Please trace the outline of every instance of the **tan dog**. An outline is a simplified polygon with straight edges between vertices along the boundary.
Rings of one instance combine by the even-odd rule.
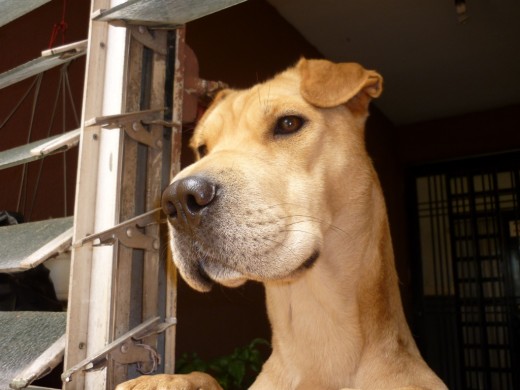
[[[364,127],[370,100],[382,92],[382,76],[352,63],[334,64],[324,60],[301,60],[298,64],[267,82],[243,91],[222,91],[199,123],[191,143],[199,155],[199,161],[180,172],[163,194],[163,207],[172,226],[172,248],[175,262],[186,281],[197,290],[208,291],[214,282],[236,287],[248,279],[265,283],[268,313],[273,329],[272,353],[252,387],[256,390],[319,389],[447,389],[420,356],[405,320],[400,299],[384,199],[377,177],[364,147]],[[192,376],[167,376],[143,377],[120,386],[119,389],[220,389],[213,379],[200,374]]]

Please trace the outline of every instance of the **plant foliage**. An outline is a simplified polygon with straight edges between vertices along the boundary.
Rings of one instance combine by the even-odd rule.
[[[197,353],[184,353],[181,357],[177,359],[176,368],[176,373],[187,373],[195,371],[205,372],[213,376],[225,390],[237,390],[249,387],[252,384],[264,361],[264,356],[259,348],[261,346],[269,346],[270,344],[264,339],[258,338],[253,340],[247,345],[243,347],[237,347],[231,354],[223,356],[207,361],[203,360]]]

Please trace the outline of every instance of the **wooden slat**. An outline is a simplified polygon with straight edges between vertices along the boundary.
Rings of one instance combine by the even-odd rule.
[[[51,0],[22,0],[24,1],[16,0],[0,0],[0,27],[5,25],[16,19],[49,2]]]
[[[86,40],[67,45],[66,44],[67,52],[63,52],[58,48],[52,49],[51,53],[58,53],[56,54],[44,55],[10,70],[0,74],[0,89],[4,88],[38,74],[71,61],[81,56],[85,55],[87,44]]]
[[[56,353],[60,355],[59,348],[62,352],[64,347],[55,343],[65,334],[66,322],[66,314],[61,312],[0,312],[0,343],[1,347],[0,360],[0,389],[9,389],[11,382],[29,368],[38,360],[37,364],[53,367],[61,360],[56,358]],[[40,358],[42,355],[47,356],[45,362]]]
[[[36,386],[29,386],[24,389],[29,390],[61,390],[59,389],[46,387]]]
[[[37,160],[51,154],[67,150],[77,145],[79,141],[80,133],[80,129],[77,129],[63,134],[57,135],[4,151],[0,152],[0,170]]]
[[[14,389],[22,389],[27,388],[27,386],[35,380],[47,374],[63,360],[66,338],[64,332],[63,335],[59,338],[46,350],[25,368],[17,374],[10,384],[10,387]]]
[[[110,22],[121,21],[131,24],[147,25],[157,27],[167,27],[179,26],[191,21],[232,6],[247,0],[213,0],[211,1],[203,0],[130,0],[120,5],[112,8],[94,16],[94,20],[106,21]]]
[[[29,386],[24,389],[29,390],[61,390],[59,389],[46,387],[36,386]]]
[[[112,319],[112,283],[115,252],[112,246],[96,247],[85,245],[73,249],[71,267],[71,286],[68,303],[67,344],[65,356],[65,369],[70,368],[107,344],[113,338]],[[74,236],[76,240],[107,227],[107,222],[115,223],[114,208],[117,200],[113,193],[113,186],[117,185],[117,174],[119,170],[119,149],[113,146],[116,137],[119,141],[119,131],[101,131],[99,126],[84,129],[81,136],[78,164],[78,176],[76,190]],[[117,83],[122,81],[123,70],[118,61],[124,57],[124,42],[120,42],[120,34],[125,34],[124,30],[112,28],[105,23],[90,22],[89,31],[89,47],[86,64],[86,73],[81,124],[90,118],[121,112],[120,94],[121,90]],[[83,373],[74,378],[74,382],[64,384],[64,390],[113,388],[107,381],[107,374],[106,370]],[[110,8],[110,0],[92,0],[92,9]]]
[[[23,271],[34,267],[51,257],[64,251],[70,247],[72,239],[72,217],[68,217],[1,227],[0,228],[0,248],[2,248],[0,259],[0,272],[14,272]]]

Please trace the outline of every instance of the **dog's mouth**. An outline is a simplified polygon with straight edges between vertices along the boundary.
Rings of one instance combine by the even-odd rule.
[[[206,252],[202,252],[200,246],[197,251],[192,253],[182,261],[186,264],[192,264],[187,267],[182,267],[186,270],[190,270],[184,275],[186,280],[192,287],[200,291],[209,291],[213,286],[216,283],[229,287],[236,287],[242,284],[247,280],[250,279],[237,270],[228,263],[219,257],[215,257],[215,253],[210,254]]]
[[[175,225],[171,225],[173,257],[182,275],[191,286],[200,291],[209,291],[215,283],[230,287],[236,287],[248,280],[260,282],[279,281],[291,281],[313,267],[320,256],[321,238],[313,218],[303,219],[289,216],[297,212],[291,209],[287,210],[274,201],[259,200],[258,204],[276,204],[270,207],[245,205],[237,206],[237,199],[244,198],[250,193],[244,194],[244,190],[221,191],[220,196],[204,214],[204,220],[192,229],[182,229]],[[297,228],[292,227],[297,224]]]
[[[196,261],[196,271],[191,274],[191,284],[201,291],[207,291],[211,290],[214,284],[217,283],[229,287],[237,287],[249,280],[255,280],[260,282],[275,281],[288,281],[293,280],[312,268],[317,261],[320,255],[320,250],[315,250],[301,265],[292,271],[285,275],[281,275],[268,277],[264,277],[261,275],[245,275],[238,271],[219,261],[205,257]]]
[[[201,263],[198,263],[197,270],[198,284],[205,287],[203,288],[209,290],[213,287],[214,283],[214,282],[209,276],[204,269]]]
[[[297,278],[313,267],[317,261],[320,255],[320,252],[317,248],[301,265],[284,277],[280,277],[279,279],[289,281]]]
[[[318,259],[320,255],[320,252],[317,248],[313,253],[313,254],[298,268],[302,270],[307,270],[312,268]]]

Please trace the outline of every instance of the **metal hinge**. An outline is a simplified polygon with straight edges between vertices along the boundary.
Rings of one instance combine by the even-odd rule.
[[[144,46],[154,51],[155,53],[163,55],[167,55],[167,35],[159,33],[153,35],[150,29],[145,26],[139,25],[130,25],[125,26],[130,30],[132,37]]]
[[[61,378],[65,382],[71,382],[73,375],[81,371],[90,371],[100,369],[106,366],[107,360],[113,360],[122,364],[130,364],[137,363],[139,371],[146,364],[150,365],[152,369],[141,373],[146,374],[154,372],[160,362],[160,356],[154,348],[148,345],[140,343],[139,341],[149,336],[163,332],[168,328],[176,324],[176,318],[168,318],[164,322],[160,322],[160,317],[154,317],[126,333],[108,345],[99,352],[77,364],[63,373]]]
[[[192,49],[186,44],[184,48],[185,53],[184,60],[184,73],[183,86],[184,90],[183,101],[183,123],[192,123],[197,121],[198,115],[199,101],[203,106],[208,105],[219,91],[229,87],[226,83],[219,81],[210,81],[199,78],[199,64],[196,56]]]
[[[116,240],[128,248],[149,250],[150,251],[157,251],[161,245],[158,237],[145,234],[140,229],[152,224],[162,223],[161,216],[161,209],[158,208],[128,220],[108,229],[88,236],[76,241],[72,247],[82,247],[85,243],[93,241],[92,246],[108,245],[112,245]]]
[[[95,117],[85,122],[85,127],[96,126],[100,126],[107,129],[112,129],[119,128],[123,129],[128,136],[136,141],[154,148],[159,149],[162,147],[162,135],[155,135],[145,129],[144,125],[161,125],[167,127],[172,127],[181,128],[181,124],[173,122],[168,122],[161,119],[161,114],[165,109],[149,110],[107,116]]]

